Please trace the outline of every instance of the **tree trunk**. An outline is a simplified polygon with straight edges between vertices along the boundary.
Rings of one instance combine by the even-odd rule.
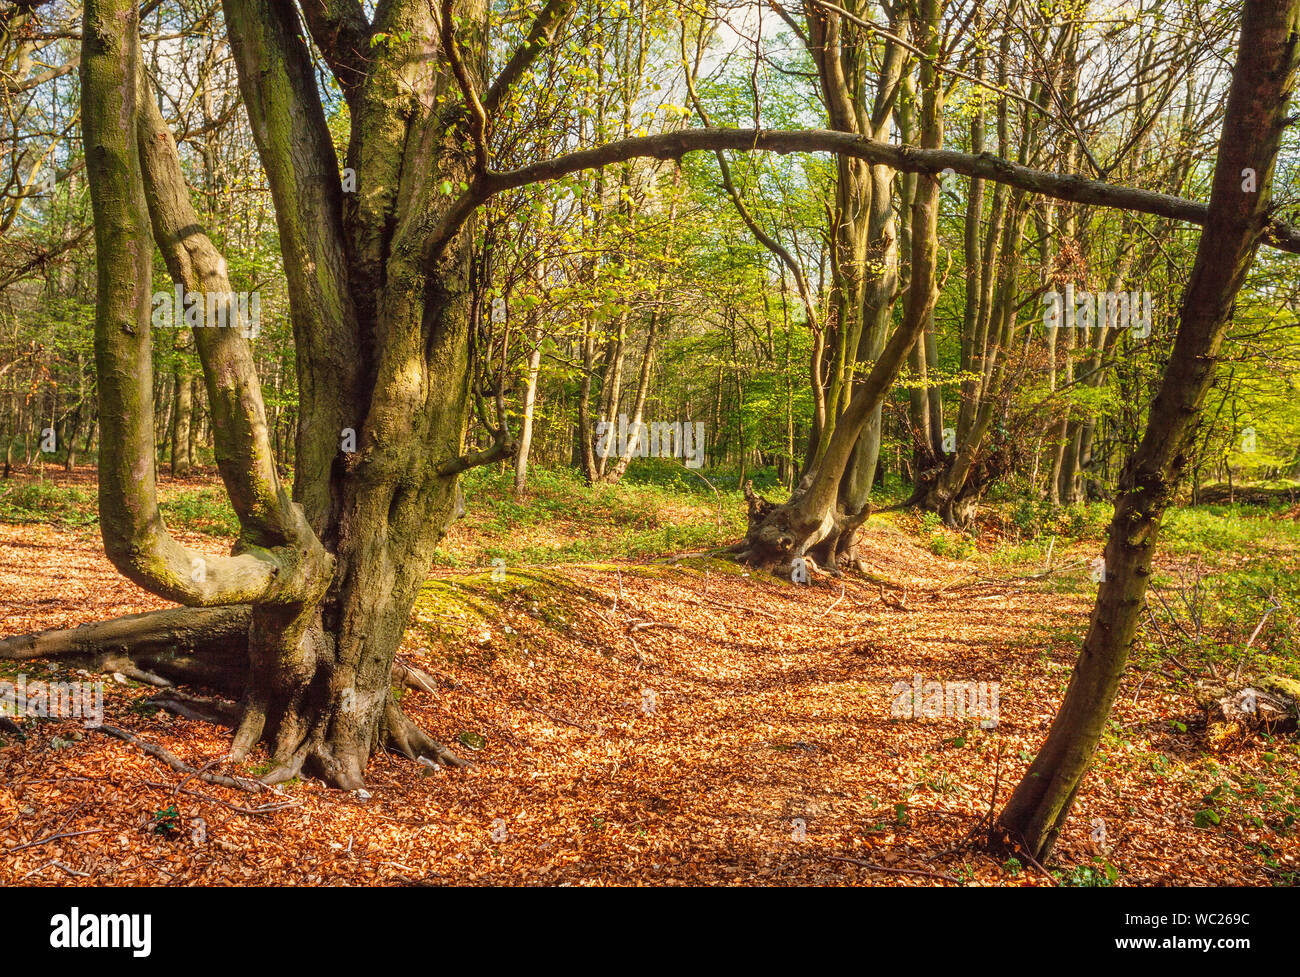
[[[838,563],[855,561],[855,534],[870,513],[859,483],[845,491],[841,486],[859,444],[860,435],[880,410],[883,399],[924,330],[936,302],[937,217],[941,175],[919,175],[911,210],[911,274],[901,323],[889,339],[838,420],[818,463],[803,477],[788,503],[778,506],[757,497],[748,485],[749,526],[746,538],[738,547],[740,557],[760,566],[778,567],[783,574],[791,570],[797,557],[838,572]],[[942,11],[941,0],[922,0],[918,31],[925,42],[928,57],[920,67],[923,101],[920,126],[923,148],[937,148],[943,143],[942,91],[934,65],[941,51],[938,26]],[[873,478],[876,457],[871,457]]]
[[[171,434],[171,473],[173,478],[186,478],[190,473],[190,460],[191,418],[193,398],[191,379],[177,367],[173,374],[174,400]]]
[[[93,0],[86,4],[81,64],[83,129],[95,222],[98,277],[96,347],[101,429],[100,522],[108,555],[123,573],[158,595],[199,607],[247,605],[246,669],[210,683],[243,690],[232,754],[237,759],[264,745],[272,761],[271,783],[305,771],[343,788],[361,786],[367,761],[377,748],[459,762],[402,715],[390,687],[395,652],[439,538],[459,511],[458,473],[505,454],[505,441],[478,455],[461,456],[469,398],[468,290],[472,218],[438,190],[443,180],[469,184],[481,179],[472,98],[459,103],[453,93],[481,87],[487,5],[474,0],[438,12],[401,5],[382,6],[373,30],[406,40],[374,49],[367,41],[372,27],[310,4],[301,11],[353,110],[349,161],[358,165],[360,192],[346,203],[305,37],[294,8],[264,0],[227,0],[223,5],[245,106],[273,195],[298,359],[301,409],[293,495],[279,484],[245,322],[194,331],[212,415],[217,464],[242,528],[234,554],[219,559],[188,551],[168,534],[157,511],[152,396],[150,269],[155,238],[174,281],[234,317],[225,265],[193,209],[172,138],[144,84],[134,0]],[[552,3],[537,19],[535,36],[508,67],[518,74],[553,28],[560,5]],[[503,93],[489,89],[482,98],[490,107]]]
[[[529,337],[532,344],[528,364],[525,392],[522,411],[521,428],[518,453],[516,459],[513,493],[516,500],[522,499],[525,493],[528,463],[532,440],[537,383],[539,374],[542,348],[542,331],[536,324],[537,310],[533,307],[528,313],[530,320]]]
[[[602,379],[600,421],[610,425],[617,425],[619,408],[622,394],[622,381],[626,351],[627,312],[623,311],[618,314],[616,334],[610,337],[606,345],[605,364]],[[616,442],[611,440],[607,451],[598,455],[596,459],[597,481],[604,481],[610,462],[610,455],[616,452]]]
[[[966,529],[976,519],[979,501],[994,480],[1001,475],[1009,462],[1005,451],[985,444],[998,414],[1005,409],[1003,384],[1016,333],[1018,282],[1025,225],[1030,214],[1022,192],[999,187],[995,193],[988,233],[982,248],[979,293],[975,296],[973,284],[968,287],[964,324],[974,326],[963,342],[968,368],[976,377],[964,385],[954,452],[942,454],[942,463],[919,478],[910,501],[940,516],[949,528]],[[1031,158],[1038,143],[1037,119],[1027,116],[1018,152],[1021,162]],[[1009,145],[1007,99],[1001,98],[998,109],[999,152],[1007,152]],[[1007,31],[1000,49],[999,80],[1006,79],[1010,56]],[[1030,101],[1038,101],[1043,84],[1036,79],[1030,87]],[[967,241],[978,240],[978,226],[966,228]],[[978,212],[968,208],[966,220],[978,222]],[[1063,28],[1062,38],[1068,41],[1069,33]]]
[[[629,424],[629,433],[628,442],[612,468],[606,472],[603,481],[614,485],[622,478],[637,448],[635,440],[630,432],[640,430],[649,388],[654,356],[654,347],[660,314],[658,308],[652,311],[649,321],[633,408],[633,416]],[[640,452],[648,451],[649,445],[641,445]]]
[[[198,448],[203,439],[203,432],[206,425],[207,415],[203,408],[203,400],[202,396],[203,388],[202,382],[196,377],[192,377],[190,381],[191,387],[191,421],[188,442],[188,463],[191,468],[198,462]]]
[[[583,316],[582,366],[577,413],[577,435],[582,473],[588,484],[594,484],[598,477],[598,473],[590,414],[592,382],[594,371],[594,329],[591,313]]]

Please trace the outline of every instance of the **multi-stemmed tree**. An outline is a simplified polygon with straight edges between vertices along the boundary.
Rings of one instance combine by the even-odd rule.
[[[282,486],[272,460],[260,390],[245,329],[202,328],[194,330],[212,409],[217,462],[242,529],[232,556],[214,560],[186,550],[169,535],[158,510],[155,489],[150,356],[150,269],[156,241],[174,278],[188,293],[230,294],[225,264],[193,211],[176,152],[145,82],[134,0],[87,3],[81,64],[84,145],[95,213],[98,278],[96,345],[102,436],[100,503],[105,549],[121,572],[156,594],[193,606],[249,605],[232,629],[245,638],[248,667],[232,753],[237,759],[264,743],[276,764],[271,781],[305,770],[343,787],[360,786],[370,753],[379,747],[456,761],[403,715],[389,687],[394,654],[438,540],[457,512],[456,474],[482,459],[461,456],[467,409],[470,213],[460,192],[487,173],[486,119],[544,45],[566,4],[548,3],[495,83],[484,84],[486,3],[383,3],[370,23],[355,2],[306,2],[301,9],[267,0],[230,0],[223,8],[246,110],[274,199],[293,324],[301,402],[294,485]],[[355,194],[345,195],[303,23],[337,79],[352,123],[345,161],[356,177]]]

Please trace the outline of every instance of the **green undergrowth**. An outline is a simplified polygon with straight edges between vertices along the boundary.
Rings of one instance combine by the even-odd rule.
[[[728,545],[744,535],[746,507],[742,492],[708,484],[708,474],[649,462],[633,467],[619,484],[588,486],[576,471],[566,469],[530,471],[526,497],[517,501],[513,496],[513,472],[509,469],[479,469],[468,473],[463,482],[467,511],[438,549],[434,565],[453,568],[490,566],[495,559],[528,566],[615,560],[637,560],[680,552],[706,551]],[[768,489],[774,499],[782,495],[781,489]]]
[[[40,524],[69,529],[97,526],[99,521],[97,495],[93,487],[66,484],[44,479],[26,480],[13,479],[0,483],[0,521],[15,524]],[[238,534],[239,524],[224,488],[217,484],[186,486],[166,493],[158,505],[170,530],[233,538]]]
[[[0,483],[0,521],[19,524],[39,523],[72,528],[98,523],[98,517],[95,493],[76,486],[67,486],[42,479],[28,481],[12,480]]]

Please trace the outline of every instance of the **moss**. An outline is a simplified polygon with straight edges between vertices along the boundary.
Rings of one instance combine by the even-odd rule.
[[[573,603],[582,598],[582,589],[552,570],[507,570],[501,579],[493,580],[493,571],[446,579],[426,581],[417,596],[413,611],[413,623],[431,642],[461,642],[483,627],[493,630],[504,621],[508,610],[520,610],[537,619],[558,633],[563,632],[574,618]]]
[[[1291,700],[1300,709],[1300,681],[1278,675],[1267,675],[1258,680],[1258,687],[1262,690],[1283,696]]]
[[[733,560],[712,556],[691,556],[666,565],[665,568],[685,569],[736,577],[742,577],[753,574],[752,569]]]
[[[570,568],[502,568],[448,578],[426,580],[415,599],[411,623],[428,643],[448,645],[471,641],[484,629],[495,633],[511,616],[521,614],[538,621],[557,634],[567,634],[572,623],[586,612],[578,605],[589,604],[608,605],[607,591],[598,593],[567,575]],[[694,557],[679,561],[630,565],[585,563],[579,569],[611,574],[620,573],[624,579],[655,580],[681,574],[701,577],[705,572],[738,576],[751,572],[732,561],[709,557]],[[494,642],[498,647],[515,642]]]

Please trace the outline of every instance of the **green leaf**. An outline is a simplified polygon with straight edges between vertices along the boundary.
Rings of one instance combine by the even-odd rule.
[[[1207,828],[1213,825],[1217,825],[1221,823],[1221,819],[1218,813],[1210,809],[1204,809],[1197,812],[1194,819],[1195,826],[1199,828]]]
[[[468,748],[476,751],[484,748],[486,744],[486,739],[480,734],[468,731],[463,731],[458,734],[457,739],[459,743]]]

